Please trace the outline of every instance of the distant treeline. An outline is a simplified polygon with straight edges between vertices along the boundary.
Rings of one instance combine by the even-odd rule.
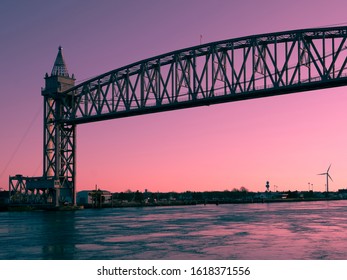
[[[134,192],[129,190],[125,192],[120,192],[112,193],[112,200],[115,201],[144,202],[153,203],[161,201],[189,201],[205,202],[221,201],[219,202],[228,201],[235,201],[240,200],[244,201],[259,200],[266,198],[279,199],[284,198],[288,199],[309,198],[313,198],[320,195],[324,195],[324,193],[309,191],[303,192],[297,191],[273,192],[250,192],[246,187],[241,187],[240,189],[236,189],[221,191],[210,191],[198,192],[194,191],[178,192],[144,192],[136,191]]]

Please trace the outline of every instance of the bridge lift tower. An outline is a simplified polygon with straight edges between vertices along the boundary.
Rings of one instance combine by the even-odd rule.
[[[9,176],[10,204],[36,204],[57,207],[64,204],[76,204],[75,181],[75,156],[76,128],[74,124],[67,124],[61,121],[63,115],[62,104],[67,98],[61,98],[62,93],[75,85],[75,80],[74,75],[69,75],[63,56],[61,47],[59,47],[58,53],[50,76],[46,72],[45,79],[45,88],[41,90],[44,98],[44,112],[43,129],[44,133],[43,158],[43,177],[25,177],[21,175]]]

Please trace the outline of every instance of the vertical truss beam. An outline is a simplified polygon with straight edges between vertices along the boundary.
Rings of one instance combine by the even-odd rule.
[[[44,102],[45,106],[44,115],[44,154],[43,177],[48,180],[53,180],[56,191],[55,202],[56,206],[58,206],[64,202],[69,202],[75,204],[75,167],[76,141],[75,137],[76,133],[76,128],[74,124],[68,124],[60,122],[64,114],[68,114],[70,112],[62,104],[68,104],[67,97],[55,95],[55,99],[50,96],[44,96]]]

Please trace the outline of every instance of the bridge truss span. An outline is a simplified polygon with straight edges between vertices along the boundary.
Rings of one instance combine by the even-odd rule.
[[[169,53],[138,62],[106,73],[74,87],[59,95],[64,105],[64,112],[60,121],[76,124],[177,109],[255,98],[344,85],[347,83],[346,55],[347,51],[347,27],[309,29],[259,35],[221,41],[197,46]]]

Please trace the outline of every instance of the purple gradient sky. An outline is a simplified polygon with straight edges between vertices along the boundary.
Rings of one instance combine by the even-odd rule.
[[[94,188],[95,183],[101,188],[113,191],[137,190],[164,191],[187,191],[224,190],[244,186],[253,191],[264,191],[266,179],[270,181],[271,188],[277,185],[279,190],[307,190],[309,181],[315,190],[323,191],[325,187],[325,177],[316,175],[332,165],[330,173],[334,180],[329,185],[331,190],[347,187],[347,87],[325,90],[176,111],[82,125],[78,126],[77,143],[77,190]],[[255,34],[347,23],[347,1],[290,0],[198,1],[187,0],[169,1],[155,0],[139,1],[48,1],[44,0],[24,1],[2,0],[0,4],[0,132],[0,187],[8,189],[8,175],[22,174],[26,176],[42,176],[42,104],[41,89],[44,85],[44,74],[51,71],[59,45],[63,45],[65,58],[70,73],[75,73],[77,82],[136,61],[167,52],[199,44],[201,33],[204,43]]]

